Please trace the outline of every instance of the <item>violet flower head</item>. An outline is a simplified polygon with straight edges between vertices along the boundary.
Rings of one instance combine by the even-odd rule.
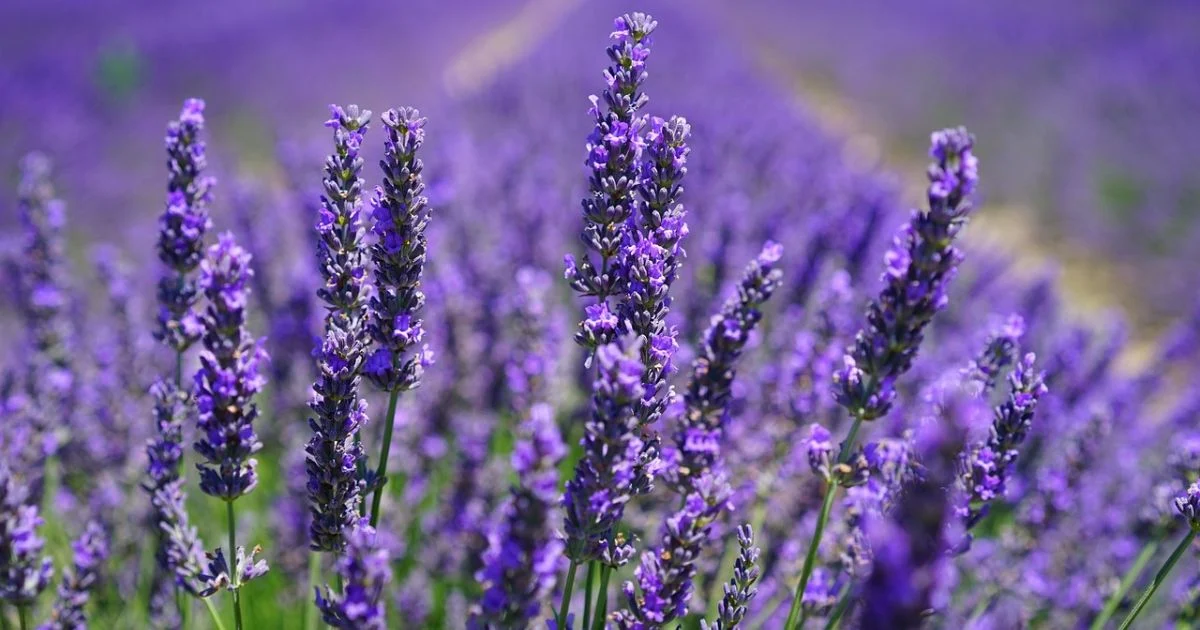
[[[73,571],[66,573],[58,589],[58,596],[50,620],[41,626],[41,630],[84,630],[88,627],[85,612],[85,608],[100,578],[100,569],[109,556],[108,535],[97,522],[92,521],[87,524],[83,533],[72,545],[73,553]]]
[[[720,313],[713,317],[703,339],[703,344],[693,364],[692,373],[684,397],[685,411],[674,436],[677,465],[670,480],[685,496],[690,493],[693,480],[712,468],[717,462],[738,362],[753,331],[763,316],[762,309],[780,285],[782,273],[777,267],[782,255],[782,246],[773,242],[767,242],[758,256],[747,266],[735,295],[726,301]]]
[[[45,543],[37,530],[43,523],[36,506],[29,504],[29,490],[23,481],[15,476],[7,463],[0,463],[0,600],[18,606],[28,606],[34,603],[41,592],[45,590],[53,576],[53,566],[49,557],[42,555]]]
[[[739,627],[746,614],[748,606],[757,594],[756,584],[760,575],[758,564],[760,549],[754,545],[753,530],[749,524],[737,527],[737,540],[739,547],[739,554],[735,561],[733,573],[728,583],[724,585],[724,595],[717,609],[717,616],[713,624],[709,625],[705,620],[700,620],[701,630],[733,630]]]
[[[1036,370],[1034,354],[1030,353],[1021,360],[1009,376],[1009,393],[1007,399],[994,410],[993,421],[987,440],[974,446],[963,455],[958,483],[964,494],[965,505],[959,507],[958,511],[965,521],[966,528],[970,529],[986,515],[988,504],[1005,495],[1012,467],[1019,455],[1019,449],[1029,432],[1038,402],[1047,392],[1043,372]]]
[[[628,608],[615,614],[614,619],[618,628],[641,629],[662,627],[687,616],[687,606],[694,588],[693,581],[697,569],[696,564],[704,545],[710,537],[712,523],[726,510],[732,509],[729,500],[732,492],[724,478],[706,474],[696,480],[692,492],[685,497],[683,506],[664,522],[658,547],[642,554],[640,566],[635,570],[636,587],[633,582],[625,582],[624,589]]]
[[[201,491],[230,502],[251,491],[257,483],[257,461],[252,456],[263,448],[252,427],[259,411],[253,397],[263,390],[266,379],[262,371],[268,358],[261,341],[253,339],[245,327],[250,289],[248,283],[253,273],[250,255],[236,244],[232,235],[226,232],[210,250],[201,265],[201,276],[198,283],[209,303],[204,316],[203,351],[200,356],[200,366],[195,376],[194,390],[200,436],[194,447],[205,461],[198,464]]]
[[[520,434],[511,460],[518,479],[501,511],[501,517],[488,535],[488,546],[483,555],[483,566],[475,576],[483,589],[482,598],[471,610],[470,628],[527,627],[539,616],[542,603],[553,594],[557,574],[561,570],[563,543],[555,533],[553,523],[554,508],[557,497],[557,469],[566,452],[550,406],[545,403],[536,403],[519,429]]]
[[[195,310],[198,294],[193,273],[200,264],[205,252],[205,236],[211,225],[207,207],[210,202],[214,179],[204,174],[206,166],[205,144],[200,137],[204,124],[204,101],[189,98],[185,103],[178,119],[169,124],[165,140],[169,176],[165,209],[159,220],[158,256],[169,272],[160,279],[158,286],[159,316],[156,338],[177,352],[183,352],[201,337],[203,331]]]
[[[409,390],[418,386],[425,367],[432,362],[432,353],[423,343],[424,331],[420,313],[426,300],[420,288],[427,250],[426,228],[429,222],[430,212],[422,178],[423,162],[416,156],[424,141],[426,121],[414,107],[384,111],[381,119],[386,127],[385,157],[380,163],[384,173],[383,185],[377,192],[372,204],[372,230],[379,240],[369,250],[374,264],[376,292],[370,299],[370,322],[367,329],[373,341],[374,350],[365,367],[366,375],[380,388],[388,392]]]
[[[1200,482],[1193,482],[1182,495],[1175,499],[1174,503],[1177,510],[1187,521],[1190,528],[1194,530],[1200,529]]]
[[[261,552],[261,548],[256,546],[247,554],[244,546],[237,546],[234,570],[238,579],[234,580],[223,549],[219,547],[207,555],[206,566],[203,573],[198,576],[204,588],[197,594],[201,597],[208,597],[222,590],[234,591],[242,585],[267,573],[269,568],[265,560],[256,559],[257,554]]]
[[[884,287],[877,299],[868,306],[867,326],[859,332],[834,379],[834,393],[837,401],[858,419],[869,421],[884,416],[890,409],[895,399],[895,380],[910,369],[930,320],[947,304],[947,290],[964,255],[953,245],[971,210],[970,197],[977,184],[977,161],[973,154],[973,137],[963,128],[939,131],[933,134],[931,153],[935,160],[929,167],[928,210],[913,212],[909,223],[902,228],[885,257]]]
[[[180,588],[195,596],[204,596],[205,588],[201,577],[205,569],[206,555],[196,527],[191,525],[185,506],[186,495],[183,489],[183,479],[177,479],[156,489],[152,495],[151,500],[156,512],[160,529],[163,533],[162,543],[158,549],[158,563],[171,574]]]
[[[321,612],[325,623],[340,630],[384,630],[387,626],[383,592],[392,578],[391,560],[388,551],[380,545],[376,531],[363,519],[347,534],[345,550],[338,560],[336,570],[341,579],[342,586],[339,593],[326,586],[323,591],[316,589],[316,605]]]
[[[1017,361],[1020,340],[1025,331],[1025,320],[1019,315],[1013,313],[1001,325],[995,326],[985,342],[983,349],[977,357],[973,359],[964,371],[965,378],[977,387],[979,396],[994,390],[1000,376],[1000,372]]]
[[[325,161],[324,193],[316,227],[318,256],[325,283],[317,292],[326,305],[323,340],[313,352],[319,372],[308,404],[314,415],[308,421],[313,433],[307,444],[305,466],[310,514],[310,546],[317,551],[339,551],[344,545],[344,537],[357,521],[363,486],[357,471],[366,459],[355,437],[367,420],[367,403],[360,398],[359,389],[367,342],[364,314],[365,251],[361,221],[362,159],[358,154],[371,114],[352,105],[344,109],[331,105],[332,117],[325,125],[334,129],[334,151]]]
[[[640,132],[646,120],[637,113],[649,99],[640,89],[646,77],[645,63],[649,54],[650,34],[657,24],[648,16],[639,12],[616,19],[613,41],[607,52],[612,64],[605,72],[607,87],[603,94],[604,108],[599,97],[592,96],[589,111],[596,125],[587,140],[588,192],[582,203],[584,226],[581,237],[586,250],[578,265],[572,257],[567,257],[566,276],[573,289],[583,296],[595,297],[600,305],[623,290],[622,249],[629,244],[628,223],[635,215],[641,172],[639,165],[645,142]],[[589,329],[581,325],[576,341],[591,351],[613,339],[616,333],[605,329]]]
[[[643,394],[642,380],[644,369],[638,357],[638,344],[634,342],[623,348],[618,342],[601,346],[596,353],[598,372],[592,389],[591,416],[584,427],[583,455],[576,466],[573,478],[568,481],[563,499],[567,544],[566,555],[578,563],[598,559],[613,567],[624,565],[632,555],[632,548],[615,529],[623,516],[625,505],[632,497],[650,491],[650,480],[644,476],[643,444],[633,407]]]

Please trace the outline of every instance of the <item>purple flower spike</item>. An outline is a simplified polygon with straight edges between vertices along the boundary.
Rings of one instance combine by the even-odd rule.
[[[567,556],[579,563],[597,558],[614,568],[626,564],[633,550],[615,529],[622,517],[626,504],[632,497],[649,491],[649,479],[642,475],[644,445],[638,430],[639,424],[632,407],[643,395],[642,379],[644,370],[638,356],[638,343],[624,347],[614,343],[599,347],[596,353],[598,372],[592,390],[591,417],[585,426],[582,444],[585,453],[576,466],[573,478],[568,482],[563,500],[566,516]]]
[[[370,323],[367,328],[375,347],[365,369],[367,376],[381,389],[389,392],[410,390],[418,386],[431,353],[423,344],[424,333],[419,315],[425,303],[425,296],[420,287],[426,256],[427,242],[425,232],[431,216],[422,176],[423,162],[416,156],[424,142],[426,121],[414,107],[387,110],[381,117],[388,135],[385,145],[385,156],[381,163],[385,178],[372,203],[372,230],[379,239],[371,248],[371,257],[374,264],[376,291],[370,302]]]
[[[384,590],[392,578],[389,553],[380,544],[375,530],[364,520],[356,524],[346,537],[345,550],[338,560],[336,569],[342,580],[341,592],[337,593],[330,588],[316,589],[316,604],[322,613],[324,622],[332,627],[344,630],[384,630],[387,626],[383,596]]]
[[[749,524],[738,527],[737,538],[740,553],[735,561],[733,574],[728,583],[724,585],[724,595],[717,609],[717,618],[711,626],[704,619],[700,622],[701,630],[733,630],[739,627],[746,614],[748,605],[756,596],[758,590],[756,586],[760,573],[757,565],[761,550],[754,545],[752,528]]]
[[[203,333],[195,309],[198,293],[193,275],[204,256],[206,235],[211,226],[207,208],[211,200],[211,192],[215,180],[203,173],[206,166],[205,143],[199,138],[204,126],[204,101],[189,98],[185,103],[178,119],[169,124],[165,141],[169,173],[166,207],[159,221],[158,256],[169,272],[159,280],[158,297],[160,308],[157,338],[178,353],[187,350]]]
[[[1200,482],[1193,482],[1187,489],[1184,494],[1175,499],[1174,503],[1177,510],[1188,522],[1189,527],[1193,529],[1200,529]]]
[[[205,332],[203,338],[204,351],[200,356],[201,366],[195,376],[195,398],[200,436],[194,448],[206,461],[197,465],[201,479],[201,491],[230,502],[249,492],[257,485],[256,460],[251,456],[263,448],[252,427],[259,413],[254,398],[266,384],[262,369],[268,358],[260,340],[253,339],[245,328],[249,280],[253,273],[250,267],[250,255],[235,243],[231,234],[225,233],[210,250],[202,265],[199,285],[210,302],[204,317]]]
[[[73,571],[67,573],[59,586],[57,599],[50,620],[41,626],[39,630],[86,630],[87,626],[85,608],[99,580],[99,571],[109,556],[108,535],[97,522],[93,521],[88,523],[79,539],[73,543],[74,565]]]
[[[895,380],[910,369],[923,338],[925,329],[935,314],[946,306],[948,288],[964,255],[953,245],[972,208],[969,199],[977,183],[977,164],[972,152],[974,139],[964,128],[935,132],[931,152],[936,161],[929,168],[928,211],[913,211],[909,224],[903,227],[886,255],[885,287],[868,308],[866,327],[859,332],[846,358],[845,367],[834,375],[834,393],[837,401],[859,420],[869,421],[883,416],[891,409],[895,395]]]
[[[45,543],[37,531],[43,523],[36,506],[29,504],[29,490],[22,480],[15,477],[7,462],[0,462],[0,600],[19,606],[28,606],[34,603],[41,592],[45,590],[53,576],[53,566],[50,558],[42,555]]]

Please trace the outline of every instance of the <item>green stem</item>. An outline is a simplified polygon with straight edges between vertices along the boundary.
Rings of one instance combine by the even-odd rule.
[[[1122,578],[1117,590],[1110,596],[1100,614],[1095,618],[1090,626],[1090,630],[1101,630],[1116,611],[1123,600],[1126,594],[1139,577],[1160,546],[1161,540],[1154,539],[1148,542],[1143,548],[1132,565]]]
[[[585,594],[583,620],[580,627],[586,629],[590,627],[591,623],[591,609],[595,574],[598,564],[596,561],[591,561],[588,566],[588,570],[585,582]]]
[[[23,630],[30,630],[29,615],[28,606],[23,605],[19,605],[18,610],[20,629]]]
[[[604,564],[600,569],[600,582],[596,597],[596,608],[592,626],[592,630],[603,630],[605,621],[607,616],[608,590],[608,585],[612,568]]]
[[[573,558],[570,562],[560,604],[558,615],[558,628],[564,627],[567,622],[567,616],[569,612],[570,604],[578,564]]]
[[[837,604],[833,610],[825,626],[825,630],[832,630],[838,627],[841,619],[849,609],[853,600],[852,594],[854,585],[851,579],[843,588]]]
[[[243,626],[240,602],[240,586],[236,563],[236,533],[234,509],[234,501],[226,501],[229,539],[229,553],[228,562],[231,573],[230,580],[232,588],[235,618],[235,626],[237,630],[242,630]]]
[[[205,604],[217,630],[226,630],[222,620],[218,612],[212,602],[210,597],[201,599]]]
[[[373,528],[378,522],[383,490],[383,483],[385,478],[393,431],[395,414],[400,391],[396,389],[390,393],[384,428],[383,441],[381,447],[381,453],[377,471],[376,480],[379,486],[375,489],[371,508],[370,523]]]
[[[841,445],[841,449],[838,460],[839,463],[847,463],[852,455],[857,436],[863,422],[861,418],[856,417],[853,422],[849,430],[846,438]]]
[[[8,614],[5,606],[0,602],[0,630],[10,630],[10,623],[8,618]]]
[[[1161,568],[1132,609],[1121,624],[1118,630],[1125,630],[1129,628],[1173,569],[1178,560],[1191,544],[1197,535],[1197,529],[1192,527]]]
[[[814,568],[819,545],[825,528],[838,487],[838,483],[835,478],[829,482],[802,570],[799,582],[796,587],[793,599],[784,628],[788,630],[793,630],[799,627],[798,621],[803,595]]]
[[[321,561],[320,552],[314,551],[310,551],[309,562],[309,570],[308,597],[312,597],[315,590],[319,588],[321,568]],[[315,606],[315,600],[309,600],[309,604],[305,606],[305,621],[304,626],[306,630],[315,630],[317,627],[319,616],[318,612]]]

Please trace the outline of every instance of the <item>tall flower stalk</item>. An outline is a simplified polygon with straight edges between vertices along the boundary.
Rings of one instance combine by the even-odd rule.
[[[203,351],[200,355],[200,367],[195,376],[194,391],[200,437],[193,447],[204,460],[197,464],[202,492],[225,501],[229,536],[229,558],[235,561],[233,569],[227,572],[227,588],[232,592],[237,629],[243,628],[240,591],[244,581],[265,573],[265,564],[253,571],[246,570],[255,552],[248,554],[236,544],[235,501],[253,490],[258,482],[256,453],[263,448],[252,426],[259,414],[254,398],[266,384],[264,372],[268,358],[261,341],[251,337],[245,326],[250,289],[248,284],[253,273],[250,255],[236,244],[231,234],[225,233],[211,249],[202,264],[198,285],[209,302],[204,316]],[[219,579],[220,570],[210,570],[210,574]],[[221,563],[210,558],[210,567]]]
[[[373,350],[363,368],[368,378],[389,395],[378,467],[366,484],[373,495],[369,515],[370,526],[377,526],[386,477],[396,409],[400,393],[418,387],[425,367],[432,363],[432,352],[423,344],[424,330],[420,314],[426,298],[420,287],[426,258],[427,242],[425,234],[430,212],[422,178],[423,162],[416,156],[424,142],[426,120],[416,108],[405,108],[387,110],[380,118],[386,127],[385,156],[380,164],[384,174],[383,183],[372,202],[372,230],[378,239],[370,249],[376,289],[370,300],[370,319],[367,329],[373,343]]]
[[[970,199],[978,183],[977,160],[973,154],[974,138],[962,127],[933,133],[930,154],[933,160],[928,170],[927,210],[915,210],[885,255],[884,287],[877,299],[868,306],[866,328],[859,331],[842,367],[834,376],[834,397],[853,419],[838,458],[839,465],[848,462],[855,452],[854,447],[862,424],[886,415],[894,403],[897,379],[910,369],[923,339],[926,327],[949,300],[946,292],[964,255],[954,244],[972,209]],[[817,552],[840,482],[836,476],[828,481],[812,538],[794,594],[785,629],[792,630],[799,626],[801,603],[815,564]]]

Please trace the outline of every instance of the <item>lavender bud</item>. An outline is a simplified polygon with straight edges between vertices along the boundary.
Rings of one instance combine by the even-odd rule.
[[[740,526],[737,530],[737,540],[739,547],[739,555],[735,561],[733,574],[728,583],[724,585],[724,595],[717,609],[717,617],[712,625],[701,619],[701,630],[733,630],[739,626],[746,615],[747,607],[757,594],[756,584],[761,573],[757,565],[760,554],[759,548],[754,545],[752,528],[749,524]]]
[[[66,573],[58,589],[58,596],[50,620],[41,626],[40,630],[86,630],[87,622],[84,610],[99,579],[100,569],[109,556],[108,535],[96,521],[88,522],[82,535],[72,545],[74,557],[74,570]]]
[[[325,623],[340,630],[383,630],[387,627],[383,595],[384,590],[392,578],[389,554],[379,543],[376,531],[363,519],[348,533],[343,554],[338,559],[336,570],[341,579],[342,586],[340,594],[328,587],[316,590],[316,605],[321,612]]]
[[[19,606],[30,606],[48,585],[53,575],[53,566],[50,558],[42,555],[45,542],[37,531],[44,521],[39,515],[37,507],[29,504],[29,490],[22,480],[15,477],[8,464],[0,462],[0,600]]]
[[[1190,528],[1194,530],[1200,529],[1200,482],[1193,482],[1187,489],[1185,493],[1174,500],[1174,503],[1177,510],[1187,521]]]

